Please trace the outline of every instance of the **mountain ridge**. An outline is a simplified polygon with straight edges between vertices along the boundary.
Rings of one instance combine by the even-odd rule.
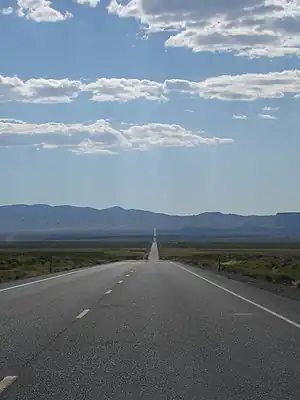
[[[17,204],[0,206],[0,232],[3,234],[7,233],[59,231],[82,231],[86,232],[90,231],[102,233],[151,233],[155,227],[160,232],[177,233],[195,236],[220,236],[250,235],[282,237],[300,237],[300,212],[284,212],[268,215],[240,215],[232,213],[208,212],[192,215],[171,215],[143,210],[127,209],[117,206],[99,210],[91,207],[82,207],[67,205],[52,206],[45,204]]]

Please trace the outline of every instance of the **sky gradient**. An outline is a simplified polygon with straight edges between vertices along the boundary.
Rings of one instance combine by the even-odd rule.
[[[136,208],[176,214],[194,214],[207,211],[246,214],[272,214],[278,212],[299,210],[300,198],[299,172],[300,44],[300,0],[285,1],[271,0],[217,0],[208,2],[203,0],[100,0],[0,0],[0,36],[8,39],[0,41],[0,204],[28,203],[69,204],[104,208],[117,205],[126,208]]]

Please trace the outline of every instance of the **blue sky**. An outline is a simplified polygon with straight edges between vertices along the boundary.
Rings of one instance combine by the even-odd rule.
[[[0,37],[0,71],[0,204],[28,203],[69,204],[104,208],[116,205],[170,213],[186,214],[215,211],[249,214],[267,214],[285,211],[299,210],[300,198],[299,172],[300,42],[300,1],[254,0],[177,1],[165,0],[0,0]]]

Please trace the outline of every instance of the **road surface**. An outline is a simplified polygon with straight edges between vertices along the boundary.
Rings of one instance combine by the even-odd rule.
[[[0,400],[13,400],[150,399],[251,400],[295,400],[300,398],[300,303],[264,291],[199,269],[159,260],[157,248],[154,242],[148,261],[116,263],[34,281],[0,286]]]

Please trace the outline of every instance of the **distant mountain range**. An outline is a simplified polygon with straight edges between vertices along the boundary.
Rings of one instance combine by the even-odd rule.
[[[155,227],[158,235],[167,235],[184,237],[223,238],[241,238],[245,237],[270,238],[300,238],[300,213],[279,213],[275,215],[263,216],[242,216],[234,214],[224,214],[216,212],[187,216],[177,216],[138,210],[127,210],[117,207],[101,210],[71,206],[27,205],[0,206],[0,239],[6,239],[16,240],[21,237],[66,238],[80,237],[85,238],[96,238],[106,235],[151,235]]]

